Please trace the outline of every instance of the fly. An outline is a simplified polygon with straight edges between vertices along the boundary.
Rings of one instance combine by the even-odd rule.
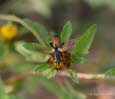
[[[53,39],[53,43],[51,43],[49,44],[53,47],[52,51],[53,53],[52,54],[55,59],[55,62],[59,64],[64,60],[62,60],[61,49],[64,44],[63,42],[60,46],[60,42],[59,37],[56,33],[56,35],[54,35]]]
[[[64,42],[62,43],[60,43],[60,40],[58,35],[56,33],[53,38],[53,42],[48,44],[53,48],[51,52],[51,50],[49,51],[43,51],[42,49],[42,52],[46,53],[50,55],[51,55],[48,60],[48,63],[52,65],[51,66],[58,70],[60,69],[67,68],[70,66],[70,61],[71,61],[70,57],[70,53],[67,52],[66,50],[67,50],[71,47],[70,44],[66,44],[63,48]],[[39,51],[41,51],[40,49]]]

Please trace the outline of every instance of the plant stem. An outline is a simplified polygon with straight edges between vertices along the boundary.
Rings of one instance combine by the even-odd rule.
[[[88,80],[97,79],[105,79],[105,75],[103,74],[91,74],[81,73],[77,73],[76,76],[80,79],[90,79]],[[65,72],[61,72],[57,75],[60,76],[70,77],[71,76],[67,73]]]
[[[76,76],[80,79],[92,80],[96,79],[94,80],[99,79],[115,79],[115,77],[107,77],[106,75],[102,74],[91,74],[81,73],[77,73]],[[40,74],[39,73],[25,72],[25,73],[18,75],[20,76],[15,76],[10,78],[5,81],[6,84],[11,84],[15,82],[20,80],[24,80],[30,76],[39,76]],[[61,72],[60,72],[55,76],[60,77],[66,77],[70,78],[70,76],[67,72],[63,71]]]

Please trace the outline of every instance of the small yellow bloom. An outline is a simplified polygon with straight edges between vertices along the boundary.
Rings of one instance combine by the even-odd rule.
[[[2,33],[0,33],[3,37],[4,39],[9,40],[13,39],[14,38],[18,35],[19,31],[18,27],[15,25],[11,24],[7,24],[7,25],[2,26],[0,32]]]

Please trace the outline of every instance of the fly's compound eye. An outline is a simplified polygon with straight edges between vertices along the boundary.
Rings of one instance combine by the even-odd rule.
[[[52,49],[52,53],[53,52],[56,50]]]
[[[60,49],[62,48],[58,48],[58,51],[62,50]]]

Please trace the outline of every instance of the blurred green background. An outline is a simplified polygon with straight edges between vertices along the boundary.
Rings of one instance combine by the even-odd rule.
[[[72,22],[73,26],[73,30],[71,38],[72,42],[76,43],[83,34],[91,25],[96,24],[97,24],[97,32],[89,54],[87,57],[89,61],[89,62],[84,64],[78,65],[72,65],[72,68],[79,72],[88,73],[103,73],[109,69],[111,68],[115,68],[115,14],[115,0],[0,0],[0,14],[12,14],[17,16],[21,18],[27,18],[44,25],[48,30],[49,31],[53,31],[59,34],[64,24],[69,20]],[[76,90],[82,93],[87,96],[87,99],[113,99],[115,98],[115,94],[112,92],[115,92],[115,80],[82,80],[81,79],[80,84],[77,85],[70,81],[71,86]],[[21,99],[58,99],[59,97],[48,90],[44,87],[40,85],[35,81],[36,82],[31,82],[30,78],[29,81],[26,81],[25,86],[23,83],[23,88],[15,94],[19,96],[25,97]],[[7,65],[6,67],[2,66],[0,66],[0,75],[1,73],[3,79],[6,79],[12,75],[12,71],[15,71],[14,75],[17,75],[19,73],[24,71],[24,72],[32,69],[34,64],[31,65],[33,66],[28,65],[28,67],[24,66],[24,65],[27,61],[22,56],[17,54],[13,52],[14,53],[10,53],[6,60]],[[30,33],[22,35],[19,37],[15,39],[17,40],[24,40],[28,42],[37,42],[34,36]],[[54,78],[53,80],[57,82],[59,85],[64,86],[64,80],[66,83],[66,80],[59,78]],[[21,67],[17,66],[13,66],[11,62],[20,63],[23,60],[23,67],[21,63]],[[0,20],[0,25],[2,25],[6,22]],[[105,94],[105,93],[109,93],[110,94]],[[12,59],[9,57],[13,57]],[[18,87],[20,87],[19,84]],[[16,57],[17,59],[14,58]]]

